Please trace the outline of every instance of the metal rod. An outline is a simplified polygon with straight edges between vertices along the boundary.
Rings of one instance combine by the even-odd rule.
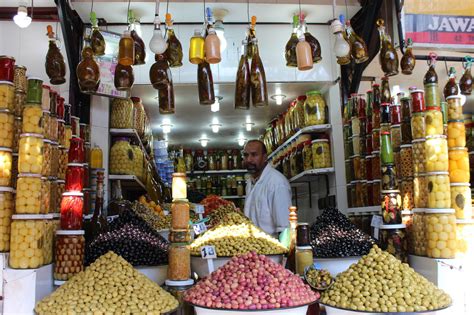
[[[292,23],[282,22],[259,22],[256,24],[261,25],[292,25]],[[174,22],[173,25],[202,25],[202,23],[200,22]],[[313,23],[305,23],[308,25],[316,25],[325,26],[330,25],[330,22],[315,22]],[[248,23],[246,22],[225,22],[224,25],[248,25]],[[108,26],[124,26],[128,25],[128,23],[107,23]],[[139,24],[144,25],[154,25],[153,22],[149,22],[143,23],[142,22]],[[88,26],[91,24],[84,24]]]

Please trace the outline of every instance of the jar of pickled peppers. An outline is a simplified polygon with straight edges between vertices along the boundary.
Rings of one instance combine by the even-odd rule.
[[[62,194],[62,199],[60,207],[60,215],[61,229],[68,230],[82,230],[83,214],[83,193],[79,192],[66,192]]]

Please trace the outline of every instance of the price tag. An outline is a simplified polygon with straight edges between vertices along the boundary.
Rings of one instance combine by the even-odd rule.
[[[382,225],[383,224],[383,220],[381,215],[373,215],[371,223],[371,226],[375,228],[379,228],[381,224]]]
[[[193,224],[193,229],[195,234],[198,235],[203,233],[207,231],[207,227],[204,222],[199,222],[195,224]]]
[[[203,214],[205,209],[204,210],[204,206],[199,204],[196,204],[195,207],[195,213],[198,214]]]
[[[203,246],[201,249],[201,255],[203,259],[213,259],[217,258],[216,254],[215,247],[211,245],[206,245],[208,246]]]

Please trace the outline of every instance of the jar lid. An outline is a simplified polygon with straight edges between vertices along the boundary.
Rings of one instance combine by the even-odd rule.
[[[381,182],[381,179],[374,179],[373,181],[374,183]]]
[[[427,106],[426,110],[427,109],[428,110],[441,111],[441,108],[438,106]]]
[[[406,227],[406,225],[404,224],[383,224],[379,226],[379,229],[405,229]]]
[[[15,58],[11,56],[5,55],[0,55],[0,59],[8,59],[15,60]]]
[[[426,214],[438,214],[436,213],[443,214],[453,214],[455,213],[455,209],[448,208],[442,209],[426,208],[425,211]]]
[[[87,126],[87,124],[85,123],[81,123],[78,125],[83,126]]]
[[[186,280],[179,281],[173,280],[165,280],[165,285],[169,287],[177,287],[186,286],[190,286],[194,284],[194,280],[193,279],[190,279]]]
[[[362,181],[360,181],[360,180],[354,180],[349,183],[353,185]]]
[[[4,147],[0,147],[0,151],[8,152],[12,152],[12,149],[10,148]]]
[[[53,142],[51,140],[47,139],[43,139],[44,144],[45,143],[47,143],[51,144]]]
[[[381,106],[390,106],[391,104],[387,102],[383,102],[385,103],[381,103]]]
[[[368,180],[367,183],[369,185],[373,184],[375,182],[372,180]]]
[[[30,137],[43,138],[45,137],[41,134],[33,133],[22,133],[21,135],[20,133],[20,138],[25,137]]]
[[[12,82],[8,81],[0,81],[0,85],[4,85],[4,84],[12,86],[14,86],[14,84]]]
[[[462,119],[452,119],[448,120],[448,123],[464,123],[464,120]]]
[[[438,171],[434,172],[427,172],[426,174],[427,176],[438,175],[449,175],[449,172],[445,171]]]
[[[370,159],[374,158],[374,155],[368,155],[367,154],[366,159]]]
[[[53,213],[51,214],[53,219],[59,219],[60,217],[60,213]]]
[[[10,113],[12,112],[8,109],[0,109],[0,113],[12,114]]]
[[[452,147],[447,150],[449,151],[466,151],[467,153],[468,149],[467,147]]]
[[[425,213],[426,208],[425,210],[425,208],[415,208],[411,211],[413,211],[413,213]]]
[[[427,175],[427,173],[416,173],[415,172],[414,177],[426,177]]]
[[[426,140],[426,138],[418,138],[420,139],[416,139],[412,140],[412,144],[425,142]]]
[[[58,179],[60,180],[56,180],[57,184],[65,184],[65,180],[64,180]]]
[[[380,155],[380,151],[372,151],[372,155],[376,156],[374,155]]]
[[[360,180],[358,181],[364,184],[365,183],[366,185],[367,181],[368,180]]]
[[[390,132],[388,131],[382,131],[381,134],[384,135],[390,135]]]
[[[18,176],[18,178],[26,177],[35,178],[41,178],[42,176],[41,174],[27,173],[19,173]]]
[[[20,116],[16,117],[18,116],[15,116],[15,120],[22,121],[22,117]]]
[[[51,90],[51,87],[47,85],[43,84],[42,87],[42,88],[46,89]]]
[[[50,115],[51,113],[51,111],[47,110],[43,110],[42,112],[43,114],[47,114]]]
[[[400,98],[400,101],[411,101],[411,97],[403,96],[405,97]]]
[[[330,140],[326,139],[314,139],[316,140],[312,140],[312,143],[324,142],[328,142]]]
[[[471,155],[474,154],[474,151],[472,151],[467,154]]]
[[[402,182],[406,182],[409,181],[407,182],[413,181],[414,178],[411,176],[407,176],[409,177],[404,177],[398,181]]]
[[[424,93],[424,91],[420,89],[414,89],[416,90],[411,90],[410,92],[411,94],[418,93]]]
[[[306,96],[317,95],[321,95],[321,92],[316,90],[312,90],[314,91],[310,91],[306,93]]]
[[[443,135],[429,135],[431,136],[426,136],[426,140],[433,139],[447,139],[447,136]]]
[[[456,219],[456,224],[474,224],[474,219]]]
[[[411,148],[414,146],[411,144],[404,144],[400,146],[401,149],[406,148]]]
[[[82,163],[68,163],[67,166],[70,167],[68,166],[75,167],[84,167],[84,164]]]
[[[381,194],[397,193],[400,193],[400,190],[394,189],[396,190],[381,190]]]
[[[55,286],[61,286],[67,282],[63,280],[54,280],[53,282]]]
[[[74,196],[79,197],[83,197],[84,194],[80,192],[65,192],[61,195],[64,197]]]
[[[57,123],[63,123],[64,125],[65,121],[66,120],[60,119],[56,120],[59,122]]]
[[[312,246],[308,245],[306,246],[296,246],[296,250],[312,250]]]
[[[56,235],[84,235],[85,233],[85,231],[83,230],[57,230],[56,233]]]
[[[381,129],[379,128],[375,128],[377,129],[374,129],[373,128],[372,133],[379,132],[380,132]]]
[[[469,187],[472,185],[469,183],[450,183],[450,186],[453,187]]]
[[[31,76],[28,76],[27,79],[30,80],[35,80],[42,81],[42,82],[44,81],[40,78]]]
[[[393,124],[395,125],[391,125],[390,128],[390,129],[395,128],[401,128],[401,124]]]
[[[454,95],[446,97],[446,99],[447,101],[451,99],[461,99],[461,97],[456,95]]]
[[[358,157],[360,157],[360,155],[354,155],[349,157],[351,159]]]
[[[402,210],[401,213],[403,215],[412,215],[413,213],[413,211],[409,210]]]
[[[59,146],[59,143],[51,140],[52,147],[53,146]]]
[[[12,220],[41,220],[52,219],[52,217],[51,215],[43,214],[16,214],[12,215]]]
[[[13,193],[14,191],[14,189],[12,187],[0,186],[0,192],[8,192]]]

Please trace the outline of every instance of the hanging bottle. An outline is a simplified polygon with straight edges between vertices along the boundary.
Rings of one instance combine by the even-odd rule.
[[[134,40],[132,39],[130,30],[126,29],[128,30],[125,30],[119,42],[119,44],[118,63],[124,66],[130,66],[134,64],[135,53]]]
[[[268,96],[267,89],[265,72],[263,64],[259,55],[258,46],[258,41],[255,37],[252,40],[252,45],[254,52],[251,63],[251,70],[250,74],[251,88],[252,102],[255,107],[268,105]]]
[[[199,100],[200,104],[205,105],[211,105],[215,103],[215,98],[212,73],[209,63],[203,61],[198,65],[197,74],[198,88]]]
[[[386,33],[383,19],[378,19],[377,22],[380,39],[380,51],[379,56],[380,60],[380,64],[385,75],[388,76],[392,76],[398,74],[398,68],[399,64],[398,55],[392,43],[390,35]]]
[[[407,75],[411,75],[416,63],[416,60],[412,50],[413,44],[412,39],[408,37],[406,45],[405,52],[401,60],[401,65],[402,73]]]
[[[297,67],[296,51],[296,47],[299,41],[298,40],[297,30],[298,31],[299,20],[297,15],[293,15],[293,31],[290,38],[287,43],[285,47],[285,52],[286,66],[291,67]]]
[[[438,83],[438,78],[437,74],[435,70],[436,59],[437,57],[436,53],[431,52],[429,55],[430,60],[429,58],[428,62],[429,68],[424,77],[423,81],[424,85],[432,83]]]
[[[382,77],[381,81],[381,103],[391,103],[391,95],[388,77]]]
[[[105,40],[98,27],[98,24],[96,14],[93,10],[90,15],[90,19],[92,27],[92,29],[90,39],[91,48],[92,48],[94,55],[99,56],[101,56],[105,54],[105,50],[106,46]]]
[[[189,58],[190,63],[195,64],[199,64],[204,61],[205,57],[204,53],[205,41],[201,34],[201,30],[199,29],[195,29],[194,32],[194,36],[190,39]]]
[[[52,29],[52,25],[47,25],[47,35],[49,39],[49,46],[48,51],[46,56],[46,60],[45,64],[46,72],[50,80],[50,83],[54,85],[59,85],[65,83],[66,79],[65,80],[66,69],[64,59],[56,42],[55,34]]]
[[[450,67],[449,73],[449,77],[448,81],[445,86],[443,92],[445,99],[450,96],[458,95],[459,93],[459,89],[457,85],[455,80],[456,78],[455,76],[456,72],[454,67]]]
[[[96,92],[100,81],[100,71],[99,67],[97,63],[94,59],[94,54],[93,50],[87,41],[85,46],[82,51],[82,59],[78,65],[76,71],[78,82],[81,92],[86,93],[91,93]]]
[[[90,221],[86,226],[85,237],[86,235],[86,243],[89,244],[98,236],[103,233],[107,232],[108,228],[108,224],[103,210],[104,196],[104,171],[97,171],[97,191],[95,203],[95,208],[92,217]]]
[[[366,44],[362,38],[355,33],[350,24],[350,23],[349,19],[346,23],[346,29],[348,36],[349,41],[351,45],[351,54],[354,59],[355,62],[359,64],[364,62],[368,60],[369,57]]]
[[[210,64],[216,64],[220,62],[221,61],[220,48],[220,41],[218,37],[214,28],[210,27],[208,31],[208,33],[205,39],[205,55],[206,61]]]
[[[145,64],[146,54],[146,48],[144,43],[142,39],[139,35],[137,31],[138,27],[140,27],[140,22],[134,17],[134,13],[130,9],[129,13],[130,33],[134,43],[134,65],[141,65]]]
[[[313,63],[317,63],[321,61],[322,60],[321,53],[321,47],[319,41],[310,33],[309,32],[306,23],[304,15],[302,14],[300,18],[301,18],[301,28],[302,32],[304,32],[305,41],[310,45],[312,58],[313,59]]]
[[[171,80],[171,71],[167,62],[165,54],[155,54],[155,62],[150,69],[149,75],[151,84],[155,89],[159,89],[169,84]]]
[[[351,60],[351,51],[350,44],[345,36],[345,28],[340,19],[344,19],[345,18],[341,15],[339,19],[335,19],[331,24],[331,28],[334,35],[335,35],[334,52],[336,56],[338,64],[343,65],[349,64]]]
[[[250,68],[247,56],[247,48],[246,41],[242,41],[242,53],[239,64],[236,77],[236,82],[234,102],[234,107],[240,109],[250,109]]]
[[[251,23],[248,29],[247,40],[247,55],[248,59],[252,59],[253,56],[255,52],[255,47],[252,40],[256,38],[256,32],[255,27],[257,19],[256,16],[252,16],[251,19]]]
[[[461,90],[461,94],[466,95],[471,95],[472,90],[473,86],[473,79],[471,73],[471,71],[472,59],[468,56],[465,57],[465,62],[463,62],[464,72],[464,73],[459,82],[459,85]]]
[[[182,66],[182,62],[183,56],[182,46],[180,42],[176,36],[173,27],[173,22],[171,18],[171,14],[167,13],[165,21],[167,25],[167,41],[168,47],[166,51],[166,56],[170,67],[178,67]]]
[[[310,45],[305,39],[305,35],[301,34],[299,41],[296,48],[297,62],[298,70],[303,71],[311,70],[313,67],[312,49]]]
[[[170,83],[165,86],[161,86],[158,90],[158,100],[159,110],[160,114],[174,114],[175,112],[174,90],[172,81],[171,79]]]
[[[116,66],[114,76],[114,84],[116,89],[120,91],[129,91],[133,85],[134,81],[134,74],[132,65],[126,66],[123,65],[119,63]]]

